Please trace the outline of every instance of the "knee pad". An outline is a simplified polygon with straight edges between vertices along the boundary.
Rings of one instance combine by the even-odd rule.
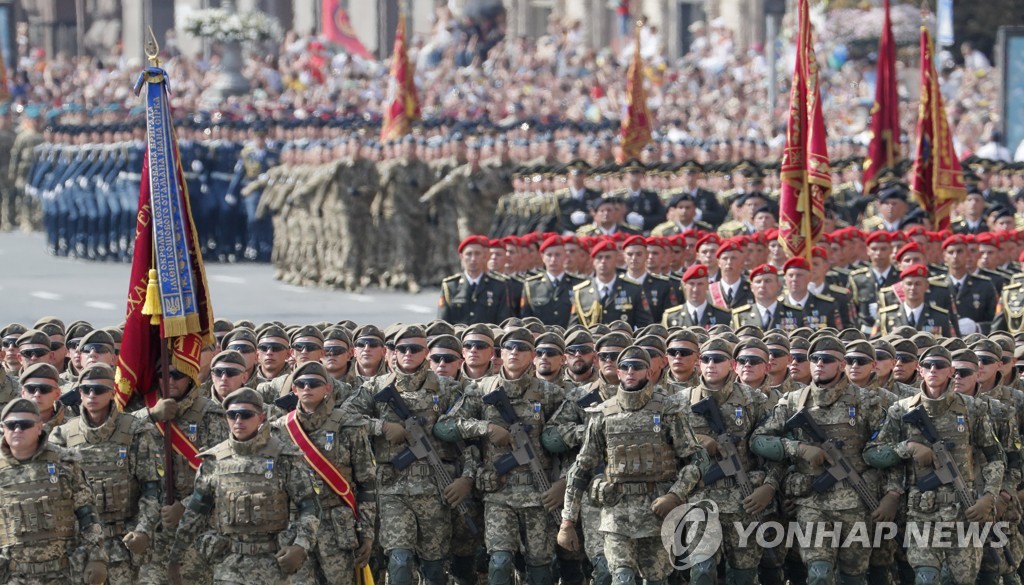
[[[715,585],[717,582],[717,561],[714,557],[693,565],[690,569],[690,581],[691,585]]]
[[[439,560],[425,561],[420,561],[420,568],[423,580],[427,585],[447,585],[448,580],[444,568],[444,559]]]
[[[626,567],[620,567],[615,570],[612,579],[614,585],[634,585],[636,581],[636,575],[633,569]]]
[[[808,585],[832,585],[833,577],[833,571],[834,567],[832,562],[827,561],[812,561],[807,568],[808,573],[807,580]]]
[[[411,585],[412,577],[413,551],[406,549],[393,549],[388,555],[388,570],[389,582],[393,585]]]
[[[758,573],[757,569],[736,569],[726,564],[726,585],[752,585],[756,582],[756,578]]]
[[[939,569],[935,567],[922,566],[915,569],[915,585],[937,585],[939,581]]]
[[[553,579],[552,572],[550,563],[543,565],[527,565],[525,570],[526,576],[526,580],[529,585],[552,585]]]
[[[496,551],[491,554],[488,566],[488,585],[509,585],[511,582],[513,566],[513,554],[509,551]]]
[[[606,557],[602,554],[598,554],[590,560],[593,567],[592,580],[592,585],[611,585],[612,579]]]

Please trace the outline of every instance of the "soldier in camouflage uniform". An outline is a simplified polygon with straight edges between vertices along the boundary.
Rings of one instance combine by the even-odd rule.
[[[0,580],[11,585],[64,584],[81,580],[88,585],[99,585],[107,579],[107,560],[101,523],[94,507],[93,491],[75,458],[47,442],[36,405],[28,399],[19,398],[9,403],[0,414],[4,427],[0,450],[0,532]]]
[[[890,408],[879,431],[865,452],[865,460],[878,468],[892,468],[907,473],[903,484],[904,473],[887,475],[892,479],[887,487],[890,493],[908,491],[907,519],[912,522],[956,521],[981,522],[992,519],[997,499],[1010,500],[1013,495],[1004,491],[1005,457],[995,434],[988,403],[953,391],[952,355],[945,347],[933,346],[922,352],[920,363],[922,390],[918,395],[900,400]],[[942,579],[960,585],[975,583],[980,569],[982,547],[972,545],[938,548],[909,538],[907,553],[908,560],[915,572],[915,582],[921,585],[937,583]],[[962,506],[951,486],[944,485],[930,491],[921,491],[916,481],[933,469],[935,454],[917,426],[903,420],[904,414],[921,407],[932,422],[948,449],[968,490],[981,495],[971,507]]]
[[[195,488],[188,500],[169,551],[168,579],[174,585],[182,583],[178,562],[185,550],[198,540],[200,552],[214,568],[213,583],[284,583],[301,568],[317,540],[317,533],[321,520],[320,508],[310,477],[310,471],[298,449],[271,435],[262,399],[253,389],[244,388],[231,394],[224,402],[231,437],[200,454],[202,462],[195,480]],[[209,530],[200,536],[209,521]],[[289,508],[296,510],[290,518]]]
[[[13,184],[14,189],[13,193],[14,197],[13,207],[16,215],[11,217],[11,227],[14,227],[13,221],[16,216],[23,231],[38,231],[42,225],[41,206],[36,198],[28,196],[25,191],[31,169],[36,157],[36,147],[42,144],[44,140],[42,135],[38,130],[38,112],[31,114],[27,111],[22,120],[22,128],[18,133],[11,148],[8,172],[8,182]]]
[[[381,275],[383,281],[395,287],[410,287],[415,289],[425,278],[449,274],[446,265],[450,259],[435,267],[427,267],[428,258],[435,258],[435,251],[446,256],[454,245],[450,246],[445,242],[432,241],[425,247],[423,238],[416,237],[417,230],[422,228],[427,222],[427,209],[419,203],[419,199],[433,183],[432,171],[427,164],[416,155],[416,147],[413,136],[404,137],[401,147],[401,157],[379,164],[379,191],[374,206],[375,225],[379,231],[390,235],[388,245],[377,247],[384,256],[376,263],[391,273]],[[428,274],[427,269],[436,270],[436,274]]]
[[[650,359],[646,351],[633,345],[621,352],[617,360],[619,387],[614,397],[598,406],[587,424],[581,452],[567,474],[568,487],[558,540],[561,545],[571,550],[579,548],[575,526],[583,495],[588,489],[601,506],[601,529],[605,537],[605,555],[615,583],[625,585],[636,583],[642,575],[647,583],[660,584],[670,575],[672,561],[660,538],[661,519],[684,502],[700,480],[700,472],[690,459],[702,451],[680,407],[650,381]],[[590,484],[595,469],[602,461],[606,461],[605,480]]]
[[[518,466],[503,476],[497,473],[495,463],[513,447],[523,448],[523,445],[513,445],[507,422],[496,407],[483,401],[484,396],[503,388],[519,420],[527,424],[531,447],[546,475],[550,477],[551,458],[541,445],[540,438],[545,425],[558,425],[561,421],[553,417],[566,396],[562,388],[535,378],[533,369],[534,337],[526,328],[511,328],[502,338],[502,367],[500,373],[481,379],[476,386],[467,389],[456,405],[439,425],[449,438],[483,439],[483,463],[477,478],[477,486],[484,494],[485,516],[485,541],[490,557],[488,581],[493,585],[508,585],[512,579],[513,559],[516,552],[522,552],[526,566],[526,581],[532,585],[551,583],[551,562],[554,556],[553,511],[561,501],[565,483],[557,482],[544,492],[527,464]]]
[[[14,184],[10,177],[10,168],[11,154],[15,141],[16,135],[11,129],[11,120],[7,106],[0,106],[0,231],[10,231],[17,226],[17,220],[16,201],[14,193]]]
[[[93,488],[96,513],[102,523],[108,560],[109,583],[129,585],[136,582],[138,568],[148,551],[159,517],[160,476],[157,469],[155,437],[156,431],[149,422],[121,412],[114,404],[114,369],[104,364],[95,364],[84,369],[75,384],[82,397],[82,415],[53,430],[48,441],[78,455],[82,469]]]
[[[278,438],[303,450],[310,448],[331,463],[342,474],[354,496],[359,516],[342,498],[343,486],[336,490],[312,469],[311,477],[319,500],[322,516],[316,544],[303,567],[292,579],[292,583],[351,584],[357,568],[367,564],[373,544],[377,511],[375,487],[376,469],[362,419],[348,416],[340,410],[330,384],[330,377],[320,363],[309,362],[298,367],[292,376],[299,402],[294,412],[274,422],[273,429]],[[304,447],[306,437],[312,447]],[[295,429],[294,424],[301,425],[301,430]]]

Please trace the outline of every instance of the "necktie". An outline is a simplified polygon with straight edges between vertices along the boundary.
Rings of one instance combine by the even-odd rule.
[[[475,298],[475,294],[477,287],[477,283],[473,282],[472,281],[469,285],[469,295],[471,298]]]
[[[608,295],[609,291],[609,287],[607,286],[602,286],[601,289],[600,293],[600,297],[602,301],[606,299]]]
[[[733,296],[731,290],[733,289],[729,288],[725,288],[724,291],[724,297],[727,305],[731,306],[733,300]]]
[[[961,289],[961,286],[962,282],[955,282],[953,286],[954,292],[954,296],[958,296],[959,293]]]
[[[693,324],[695,325],[699,324],[700,319],[699,321],[698,312],[694,309],[693,316]]]
[[[916,327],[917,324],[916,313],[915,311],[911,311],[908,317],[908,324],[912,327]]]
[[[771,315],[770,311],[766,310],[765,310],[762,315],[762,324],[763,328],[767,328],[770,320]]]

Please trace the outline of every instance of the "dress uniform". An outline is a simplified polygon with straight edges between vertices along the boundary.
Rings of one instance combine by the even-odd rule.
[[[647,298],[640,284],[622,275],[616,275],[610,283],[600,283],[595,276],[578,284],[573,288],[573,304],[570,325],[579,324],[589,328],[600,323],[607,324],[617,320],[624,320],[636,329],[644,327],[653,321]],[[594,246],[591,251],[591,258],[596,257],[603,252],[613,252],[617,249],[613,242],[605,240]]]
[[[583,280],[564,272],[556,276],[545,272],[528,277],[523,284],[523,290],[519,308],[520,317],[524,318],[532,316],[538,318],[547,325],[557,325],[567,328],[572,310],[572,289]],[[548,248],[555,245],[561,245],[561,240],[555,235],[541,244],[540,249],[542,253]]]
[[[807,326],[805,315],[801,308],[793,305],[784,300],[777,300],[766,323],[761,310],[757,303],[752,303],[738,307],[732,311],[732,326],[734,330],[747,326],[754,326],[765,330],[778,328],[788,333],[798,328]]]
[[[947,310],[925,301],[918,307],[912,309],[907,306],[905,302],[880,308],[877,326],[881,335],[885,335],[891,332],[897,327],[906,325],[937,336],[954,337],[958,334]],[[927,278],[928,274],[927,268],[922,265],[917,264],[904,269],[900,274],[901,282],[908,277]]]
[[[634,190],[628,187],[612,193],[619,197],[625,202],[627,209],[627,223],[640,232],[648,232],[666,219],[664,206],[656,192],[648,189]],[[623,173],[644,173],[648,169],[640,162],[634,159],[626,162],[621,169]]]
[[[996,316],[992,325],[992,331],[1005,331],[1013,335],[1024,332],[1024,282],[1017,282],[1004,287],[1000,298],[1002,310]]]
[[[475,282],[471,281],[467,273],[463,272],[444,279],[439,303],[438,318],[453,324],[499,323],[512,316],[512,308],[509,296],[509,288],[504,278],[483,272]],[[460,255],[469,246],[482,246],[484,250],[489,250],[490,241],[485,236],[471,236],[462,241],[459,246]]]
[[[679,305],[669,308],[664,312],[661,322],[665,327],[679,327],[700,326],[707,329],[715,325],[730,325],[732,318],[732,314],[728,309],[714,304],[705,296],[701,305],[692,305],[698,299],[689,299]],[[702,264],[693,264],[683,274],[680,280],[684,283],[691,280],[708,277],[708,268]]]
[[[601,191],[585,186],[579,190],[570,186],[555,192],[558,203],[558,229],[560,233],[573,233],[590,221],[590,212],[592,204],[601,197]],[[568,174],[573,176],[586,175],[590,170],[590,165],[584,161],[576,159],[570,162],[565,168]]]
[[[883,274],[877,273],[874,267],[868,266],[850,271],[849,286],[854,301],[857,305],[862,322],[862,326],[870,327],[874,325],[877,306],[873,312],[872,305],[877,305],[878,291],[897,282],[899,272],[894,266],[889,266]],[[882,230],[870,234],[866,240],[869,245],[876,242],[892,243],[892,235]]]

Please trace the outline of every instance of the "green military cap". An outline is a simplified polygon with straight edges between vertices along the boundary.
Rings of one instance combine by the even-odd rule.
[[[680,341],[692,343],[696,346],[701,345],[697,336],[693,331],[684,328],[680,328],[673,331],[668,335],[667,342],[669,344],[676,341]]]
[[[237,351],[231,350],[224,350],[215,355],[211,362],[211,367],[221,363],[229,363],[241,366],[243,370],[246,368],[247,364],[243,355]]]
[[[323,335],[320,329],[312,325],[306,325],[296,329],[292,334],[289,341],[293,343],[298,339],[302,337],[314,337],[322,342],[324,339]]]
[[[951,353],[960,350],[965,349],[968,347],[964,340],[959,338],[950,338],[944,339],[939,343],[944,347],[950,351]]]
[[[908,339],[910,339],[918,332],[915,328],[908,325],[904,325],[895,327],[891,333],[891,335],[901,337]]]
[[[986,338],[975,342],[970,345],[970,349],[977,352],[983,352],[991,354],[998,359],[1001,359],[1004,353],[1003,349],[998,343]]]
[[[846,344],[845,354],[862,354],[871,358],[873,362],[875,359],[875,353],[874,348],[867,340],[854,340]]]
[[[19,336],[24,333],[28,330],[24,325],[13,323],[4,327],[0,332],[0,337],[4,338],[14,336]]]
[[[220,318],[214,321],[213,328],[214,333],[219,333],[223,332],[226,333],[230,331],[235,328],[231,321],[226,319]]]
[[[871,343],[875,351],[876,359],[894,359],[896,354],[894,346],[886,339],[874,339]],[[880,352],[888,355],[888,357],[879,357]]]
[[[761,351],[767,356],[768,354],[768,346],[761,340],[756,338],[751,337],[744,339],[737,344],[736,344],[732,354],[734,358],[740,355],[743,350],[751,349]]]
[[[565,329],[559,325],[545,325],[545,332],[550,333],[554,333],[563,338],[564,338],[565,334]]]
[[[506,329],[514,327],[525,327],[525,322],[521,318],[513,317],[507,318],[499,324],[499,328]]]
[[[323,321],[319,321],[313,324],[319,331],[323,332],[327,328],[332,326],[329,322]]]
[[[544,325],[543,321],[537,317],[533,316],[521,318],[522,324],[521,326],[527,327],[531,324],[535,324]]]
[[[34,378],[42,378],[51,379],[55,381],[59,381],[60,374],[55,367],[47,363],[36,363],[23,370],[19,377],[19,382],[23,384],[29,379]]]
[[[346,320],[338,321],[337,325],[345,328],[354,332],[358,328],[358,324],[351,320]]]
[[[698,346],[703,343],[707,341],[711,337],[706,329],[700,326],[691,326],[688,330],[696,336],[698,342]]]
[[[1023,345],[1016,347],[1014,354],[1014,358],[1017,359],[1024,359],[1024,345]]]
[[[39,345],[43,345],[49,348],[51,343],[51,341],[48,335],[42,331],[37,329],[32,329],[21,334],[18,338],[16,344],[19,347],[30,344]]]
[[[848,328],[841,331],[838,336],[841,341],[848,342],[859,340],[866,340],[866,336],[859,330],[854,328]]]
[[[384,334],[385,342],[391,344],[395,343],[395,336],[397,332],[403,328],[405,324],[401,323],[392,323],[384,328],[383,332]]]
[[[1002,348],[1004,355],[1009,355],[1013,353],[1015,349],[1015,343],[1011,337],[1004,333],[999,332],[997,333],[992,333],[988,338],[995,342]]]
[[[979,364],[979,358],[974,352],[966,348],[954,350],[951,354],[952,361],[959,361],[971,363],[976,366]]]
[[[647,349],[654,349],[663,357],[665,356],[667,348],[664,338],[650,334],[641,337],[634,342],[635,345]]]
[[[810,341],[803,337],[796,337],[791,339],[790,346],[790,351],[801,351],[806,353],[810,347]]]
[[[38,407],[33,401],[26,398],[19,397],[14,399],[5,406],[0,414],[0,419],[6,420],[9,414],[22,413],[26,413],[34,415],[38,417],[40,414]]]
[[[766,347],[781,347],[787,350],[787,353],[791,346],[789,337],[783,333],[775,331],[771,331],[766,334],[762,340]]]
[[[962,338],[963,342],[968,346],[969,346],[978,341],[984,339],[988,338],[979,333],[972,333]]]
[[[700,346],[700,352],[701,354],[714,352],[723,353],[731,357],[733,355],[735,344],[721,337],[712,337]]]
[[[486,325],[477,323],[468,327],[462,332],[462,340],[465,340],[468,335],[482,335],[494,341],[495,337],[492,329]]]
[[[253,321],[249,320],[240,320],[234,324],[235,328],[244,327],[252,330],[257,331],[256,326]]]
[[[606,324],[602,323],[598,323],[591,327],[590,331],[594,337],[599,339],[600,337],[609,333],[613,330]]]
[[[636,332],[636,337],[642,337],[648,335],[654,335],[664,339],[668,337],[668,330],[662,325],[657,323],[653,323]]]
[[[719,324],[711,327],[707,332],[711,336],[715,336],[728,333],[732,333],[732,329],[727,325],[723,324]]]
[[[103,363],[95,363],[84,368],[77,378],[77,384],[81,384],[87,380],[109,380],[113,381],[115,378],[115,370],[110,366]]]
[[[536,337],[536,343],[537,347],[544,345],[553,345],[564,351],[566,345],[562,337],[554,333],[546,332]]]
[[[343,327],[335,326],[331,326],[323,331],[323,335],[324,341],[331,340],[343,341],[347,346],[352,346],[352,339],[349,330]]]
[[[247,387],[243,387],[229,394],[223,401],[223,407],[227,410],[232,404],[250,404],[256,406],[262,411],[264,403],[260,394],[256,391]]]
[[[756,339],[761,339],[765,333],[761,327],[753,325],[750,325],[739,328],[735,333],[738,338],[744,338],[744,337]]]
[[[916,357],[918,355],[919,349],[917,345],[910,339],[903,338],[895,340],[892,344],[892,346],[897,353],[903,353],[910,354]]]
[[[63,335],[66,329],[64,322],[59,318],[52,316],[45,316],[36,321],[33,328],[43,330],[44,326],[51,325],[56,327],[60,330],[60,334]]]
[[[628,361],[638,361],[642,362],[649,367],[651,363],[650,357],[646,350],[637,346],[630,346],[623,349],[618,356],[616,362],[620,366]]]
[[[291,380],[295,380],[304,375],[317,375],[322,377],[326,380],[330,380],[330,376],[324,366],[319,361],[312,361],[308,362],[305,362],[297,367],[291,374]]]
[[[620,347],[624,348],[631,345],[632,341],[630,337],[620,332],[612,332],[600,337],[595,344],[597,351],[609,346],[614,347]]]
[[[98,344],[107,345],[112,348],[114,345],[114,340],[108,331],[101,329],[97,329],[88,333],[81,339],[80,348],[90,344]]]
[[[354,337],[357,340],[366,337],[373,337],[378,339],[383,342],[385,339],[385,334],[377,326],[370,324],[362,326],[355,330]]]
[[[270,324],[262,328],[257,333],[257,339],[262,340],[268,338],[278,338],[289,339],[289,335],[283,327],[275,324]]]
[[[937,341],[934,335],[927,332],[917,332],[910,339],[918,346],[919,351],[927,348],[936,345]]]
[[[117,327],[108,327],[103,329],[111,336],[115,344],[123,342],[123,330]]]
[[[36,328],[42,331],[48,336],[53,336],[55,335],[64,336],[65,333],[63,328],[56,324],[52,323],[45,323]]]
[[[512,341],[527,343],[531,348],[535,347],[535,339],[533,333],[529,330],[523,327],[518,327],[507,330],[501,337],[500,344],[504,344]]]
[[[403,326],[396,331],[393,338],[396,343],[402,339],[417,338],[426,338],[427,336],[424,330],[420,325],[413,324]]]
[[[838,338],[834,336],[825,334],[817,336],[810,341],[808,352],[812,354],[819,351],[832,351],[845,354],[846,350],[844,343]]]
[[[226,348],[231,344],[237,342],[243,342],[251,344],[255,348],[257,344],[257,337],[255,332],[251,329],[244,327],[236,327],[226,335],[225,335],[221,342],[222,347]]]
[[[940,345],[930,345],[920,356],[920,360],[923,361],[931,357],[943,358],[948,361],[952,360],[950,351]]]
[[[709,336],[709,338],[718,338],[723,339],[734,345],[741,341],[739,337],[735,333],[731,332],[726,332],[713,336]]]
[[[524,328],[525,328],[535,335],[539,335],[545,333],[547,330],[545,326],[541,323],[530,322],[524,324]]]
[[[90,323],[83,321],[76,321],[69,326],[66,335],[66,339],[69,341],[83,338],[85,335],[94,330],[94,328]]]
[[[430,338],[441,335],[454,335],[455,331],[454,327],[448,322],[441,320],[437,320],[426,325],[425,332],[426,336]]]
[[[814,332],[813,330],[807,327],[800,327],[790,332],[789,336],[791,340],[798,338],[809,339]]]
[[[633,328],[626,322],[622,320],[616,320],[608,325],[611,331],[618,331],[633,335]]]
[[[441,348],[447,349],[461,353],[462,349],[461,342],[454,335],[446,334],[441,334],[431,338],[428,342],[428,349]]]
[[[566,346],[589,344],[594,344],[594,338],[587,329],[578,328],[575,330],[570,330],[564,337]]]

